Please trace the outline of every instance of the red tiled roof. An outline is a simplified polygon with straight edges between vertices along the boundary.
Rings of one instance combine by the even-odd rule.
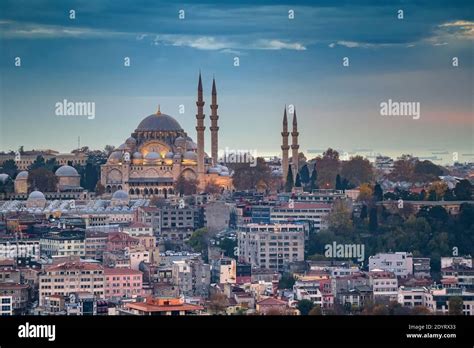
[[[276,298],[270,297],[271,298],[264,299],[256,303],[260,306],[263,305],[284,305],[288,304],[284,301],[280,300]]]
[[[51,267],[46,268],[46,271],[50,271],[67,270],[71,269],[88,270],[103,270],[103,267],[99,264],[95,263],[83,262],[64,262],[66,263],[61,263],[57,265],[49,266]]]
[[[178,311],[197,311],[205,309],[203,306],[190,304],[185,303],[181,305],[157,305],[141,302],[139,303],[131,303],[126,305],[127,308],[129,308],[147,312],[155,312]]]

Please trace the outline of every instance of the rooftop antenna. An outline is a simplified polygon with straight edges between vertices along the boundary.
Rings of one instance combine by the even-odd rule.
[[[80,136],[78,136],[78,151],[80,148]]]

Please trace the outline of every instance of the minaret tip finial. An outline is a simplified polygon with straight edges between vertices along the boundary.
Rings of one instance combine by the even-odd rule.
[[[158,108],[156,114],[159,115],[161,114],[160,108],[160,104],[158,104]]]

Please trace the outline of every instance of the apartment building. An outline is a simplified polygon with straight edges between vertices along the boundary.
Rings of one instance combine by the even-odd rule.
[[[283,269],[285,263],[290,262],[304,261],[305,228],[303,224],[249,224],[239,226],[237,236],[238,242],[239,260],[246,263],[250,263],[252,267],[261,268],[266,268],[279,271]]]
[[[122,268],[104,268],[105,286],[105,299],[114,299],[114,300],[126,298],[134,298],[142,295],[143,281],[143,273],[137,270]]]
[[[413,274],[413,258],[411,253],[403,252],[397,252],[393,253],[379,253],[373,256],[369,256],[369,271],[378,270],[376,269],[383,270],[388,272],[392,272],[398,277],[405,278]]]
[[[42,306],[46,297],[53,295],[58,295],[69,296],[69,294],[77,292],[88,292],[99,298],[103,299],[105,295],[104,289],[105,285],[104,269],[99,263],[94,263],[75,261],[57,264],[46,268],[43,273],[39,275],[39,305]]]

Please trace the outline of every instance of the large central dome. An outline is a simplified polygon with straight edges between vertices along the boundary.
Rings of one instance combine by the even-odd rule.
[[[168,115],[164,114],[158,112],[147,117],[141,121],[136,130],[137,131],[183,131],[179,123],[172,117]]]

